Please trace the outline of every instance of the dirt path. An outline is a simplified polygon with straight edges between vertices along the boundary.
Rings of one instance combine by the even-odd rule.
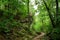
[[[33,38],[33,40],[39,40],[46,34],[42,32],[41,33],[41,34],[36,36],[36,37]]]

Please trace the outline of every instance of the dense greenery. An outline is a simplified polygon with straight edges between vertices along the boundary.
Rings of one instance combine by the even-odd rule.
[[[34,40],[35,37],[38,35],[38,36],[41,35],[42,32],[46,34],[42,36],[41,36],[40,40],[60,40],[60,0],[0,0],[0,40]],[[39,40],[37,39],[35,39],[35,40]]]

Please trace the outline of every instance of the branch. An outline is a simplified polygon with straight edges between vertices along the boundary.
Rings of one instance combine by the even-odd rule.
[[[51,14],[50,10],[45,1],[43,0],[44,3],[47,10],[49,14],[50,19],[53,27],[55,28],[55,26],[54,21],[52,17],[53,17]]]

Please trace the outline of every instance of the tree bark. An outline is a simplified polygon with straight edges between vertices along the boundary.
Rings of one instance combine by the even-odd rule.
[[[56,27],[58,25],[58,21],[57,17],[59,16],[58,9],[58,0],[56,0],[56,19],[55,17],[56,23]]]

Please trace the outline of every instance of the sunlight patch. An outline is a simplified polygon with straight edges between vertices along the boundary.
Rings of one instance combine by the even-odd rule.
[[[35,5],[35,0],[30,0],[31,4],[34,5]]]
[[[35,11],[35,16],[39,15],[40,12],[38,10],[36,13]]]
[[[34,8],[36,11],[38,7],[38,6],[39,5],[34,5],[33,9]]]

